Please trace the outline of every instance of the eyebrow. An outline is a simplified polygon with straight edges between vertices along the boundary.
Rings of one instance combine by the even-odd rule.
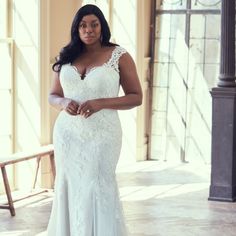
[[[96,19],[91,21],[92,23],[93,21],[93,23],[99,20]],[[80,20],[82,21],[81,22],[86,23],[88,22],[84,20]]]

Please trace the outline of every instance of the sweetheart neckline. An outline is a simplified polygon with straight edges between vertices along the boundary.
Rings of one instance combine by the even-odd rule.
[[[95,66],[90,68],[85,74],[81,74],[76,66],[75,66],[71,64],[68,65],[71,66],[78,75],[80,76],[81,80],[85,80],[83,79],[88,76],[90,73],[99,68],[101,68],[105,66],[107,64],[105,63],[99,66]]]
[[[89,75],[88,74],[94,70],[94,69],[102,67],[109,64],[113,57],[113,55],[115,52],[118,46],[115,46],[111,52],[111,54],[107,61],[106,60],[103,64],[96,66],[94,66],[85,71],[85,73],[81,74],[77,66],[73,65],[71,64],[73,63],[69,63],[69,64],[79,75],[82,81],[83,80],[84,80],[85,77]]]

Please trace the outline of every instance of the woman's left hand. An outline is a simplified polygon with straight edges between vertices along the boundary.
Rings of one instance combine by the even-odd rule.
[[[89,100],[83,103],[78,107],[77,114],[84,116],[86,118],[87,118],[93,114],[93,113],[97,112],[102,109],[101,102],[97,99],[93,99],[95,100]]]

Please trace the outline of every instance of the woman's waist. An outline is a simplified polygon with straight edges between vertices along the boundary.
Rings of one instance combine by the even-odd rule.
[[[67,125],[76,125],[76,124],[80,126],[97,126],[95,127],[104,126],[108,126],[110,125],[115,126],[120,125],[120,121],[118,113],[118,110],[104,109],[97,112],[93,113],[90,117],[86,118],[84,116],[77,114],[79,115],[74,116],[69,114],[65,111],[61,111],[57,118],[57,122],[61,123],[65,123]]]

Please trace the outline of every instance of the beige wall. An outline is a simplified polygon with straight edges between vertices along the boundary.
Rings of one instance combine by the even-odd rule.
[[[50,0],[49,3],[49,10],[50,8],[49,15],[50,35],[49,39],[50,43],[50,58],[53,59],[57,55],[58,55],[59,50],[66,44],[67,44],[70,38],[70,30],[73,18],[81,4],[81,0],[70,0],[69,4],[68,5],[68,0]]]

